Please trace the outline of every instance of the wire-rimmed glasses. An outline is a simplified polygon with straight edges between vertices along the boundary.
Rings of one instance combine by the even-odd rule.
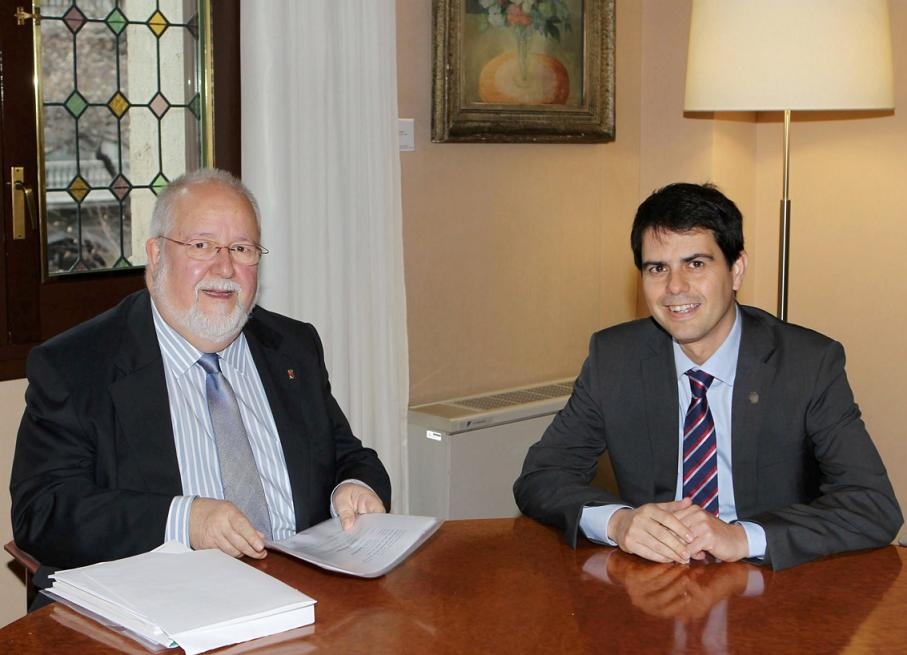
[[[200,261],[210,261],[216,258],[222,249],[226,249],[234,263],[247,266],[257,265],[260,261],[262,255],[269,253],[268,249],[256,244],[248,243],[236,243],[228,245],[220,245],[213,241],[204,239],[193,239],[186,242],[174,239],[160,234],[160,238],[185,247],[185,252],[190,258]]]

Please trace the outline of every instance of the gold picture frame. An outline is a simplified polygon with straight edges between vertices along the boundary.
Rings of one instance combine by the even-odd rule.
[[[615,9],[613,0],[433,0],[433,51],[432,142],[589,143],[614,141],[614,73]]]

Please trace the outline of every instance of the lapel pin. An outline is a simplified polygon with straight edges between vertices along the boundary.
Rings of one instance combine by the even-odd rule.
[[[295,380],[296,376],[295,371],[294,369],[287,369],[287,375],[289,380]]]
[[[758,392],[754,391],[750,391],[748,396],[749,402],[754,405],[759,403],[759,396]]]

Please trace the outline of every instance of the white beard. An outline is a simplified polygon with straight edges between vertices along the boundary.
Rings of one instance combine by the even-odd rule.
[[[238,336],[248,319],[250,312],[241,305],[240,298],[241,288],[239,284],[229,279],[201,280],[195,287],[195,301],[188,310],[180,310],[173,306],[165,289],[169,274],[169,269],[163,257],[158,269],[152,273],[151,294],[158,306],[177,324],[172,326],[178,330],[210,342],[230,342]],[[204,313],[199,306],[198,297],[203,290],[231,291],[236,293],[236,302],[230,313],[224,315]],[[254,306],[254,298],[249,307]]]

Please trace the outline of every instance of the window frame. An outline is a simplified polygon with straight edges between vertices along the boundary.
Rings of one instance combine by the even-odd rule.
[[[20,100],[34,96],[32,76],[34,61],[32,29],[18,26],[13,12],[5,12],[0,18],[0,161],[0,173],[4,182],[0,204],[0,370],[0,381],[25,377],[25,362],[31,347],[113,306],[129,293],[144,287],[144,267],[95,273],[48,277],[42,275],[41,249],[42,231],[27,224],[25,240],[12,240],[10,166],[24,165],[33,178],[25,182],[36,189],[37,141],[34,103]],[[214,165],[241,176],[240,28],[239,0],[212,0],[211,7]]]

